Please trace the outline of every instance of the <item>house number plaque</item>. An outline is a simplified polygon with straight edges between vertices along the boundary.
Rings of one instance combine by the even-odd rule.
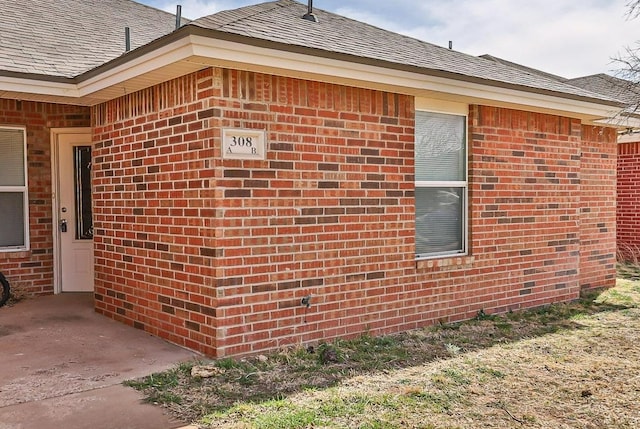
[[[244,129],[222,129],[222,143],[223,159],[261,160],[266,160],[266,133],[264,130]]]

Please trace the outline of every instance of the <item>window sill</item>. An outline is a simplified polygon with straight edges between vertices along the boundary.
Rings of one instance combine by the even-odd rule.
[[[420,259],[416,260],[416,269],[418,270],[438,268],[442,271],[450,271],[471,268],[475,260],[474,256],[465,255],[467,256],[460,256],[453,255],[449,256],[444,256],[432,259]]]
[[[19,248],[0,248],[0,258],[5,259],[19,259],[29,257],[31,256],[31,252],[29,249]]]

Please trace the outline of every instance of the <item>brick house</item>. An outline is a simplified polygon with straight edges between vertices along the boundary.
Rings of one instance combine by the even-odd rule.
[[[0,269],[14,285],[37,295],[83,290],[95,293],[95,311],[210,356],[230,356],[348,336],[397,332],[433,323],[474,317],[478,311],[499,312],[576,299],[582,289],[613,286],[615,279],[615,244],[616,128],[600,124],[621,109],[614,99],[544,77],[419,41],[320,10],[309,16],[307,6],[291,0],[281,0],[218,13],[174,28],[175,17],[128,0],[96,1],[64,0],[58,10],[44,12],[42,1],[27,4],[38,11],[10,10],[0,20],[8,30],[0,61],[0,254]],[[132,50],[124,53],[124,26],[130,27]]]

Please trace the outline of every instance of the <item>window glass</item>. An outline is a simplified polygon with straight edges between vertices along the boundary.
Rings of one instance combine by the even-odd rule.
[[[466,180],[465,117],[456,115],[449,115],[425,112],[416,112],[416,142],[415,151],[416,181],[459,181]]]
[[[466,150],[466,116],[416,111],[415,160],[415,212],[416,218],[415,226],[416,257],[423,258],[466,253],[467,173]]]
[[[455,252],[463,249],[463,219],[464,197],[463,188],[416,187],[416,251],[417,255],[438,254],[445,252]]]
[[[19,192],[0,192],[0,247],[21,247],[25,245],[24,240],[24,202],[23,193]]]
[[[25,186],[24,157],[24,150],[23,131],[19,129],[0,129],[0,186]]]
[[[15,128],[0,128],[0,250],[13,250],[17,248],[24,249],[28,248],[27,200],[27,193],[25,133],[23,129]]]

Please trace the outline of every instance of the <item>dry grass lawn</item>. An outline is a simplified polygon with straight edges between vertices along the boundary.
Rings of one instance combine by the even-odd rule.
[[[211,378],[191,377],[192,363],[130,384],[147,392],[151,401],[165,406],[186,420],[195,420],[201,427],[222,428],[529,428],[640,428],[640,281],[620,279],[616,288],[569,305],[556,305],[539,310],[499,316],[480,315],[474,321],[431,328],[402,335],[321,345],[314,350],[297,349],[240,361],[227,360],[197,364],[210,366],[215,374]],[[638,278],[638,271],[628,267],[627,278]]]

